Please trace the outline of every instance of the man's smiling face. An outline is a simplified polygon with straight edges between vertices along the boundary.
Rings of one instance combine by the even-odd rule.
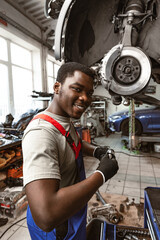
[[[56,90],[57,90],[58,94],[57,96],[56,94],[57,100],[57,107],[58,115],[74,118],[78,119],[79,118],[80,118],[83,113],[87,108],[90,104],[92,100],[93,88],[93,79],[89,76],[84,73],[79,71],[75,71],[73,76],[69,77],[68,76],[62,84],[58,83]]]

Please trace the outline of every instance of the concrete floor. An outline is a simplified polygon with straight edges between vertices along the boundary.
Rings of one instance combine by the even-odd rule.
[[[100,192],[123,195],[128,196],[128,198],[132,200],[134,197],[135,202],[139,203],[140,199],[144,197],[144,188],[149,187],[160,187],[160,154],[152,152],[153,153],[144,153],[136,154],[128,150],[123,148],[123,145],[121,141],[121,134],[112,134],[108,137],[104,136],[95,139],[95,143],[99,145],[105,145],[109,146],[115,150],[116,155],[119,165],[119,170],[117,174],[113,178],[108,181],[100,188]],[[0,227],[0,239],[5,240],[30,240],[30,238],[27,227],[25,219],[17,223],[19,220],[24,218],[27,212],[24,212],[17,220],[9,219],[9,222],[4,226]],[[84,160],[87,177],[88,176],[93,173],[96,168],[97,168],[98,162],[95,158],[91,157],[85,157]],[[9,231],[7,229],[10,227]]]

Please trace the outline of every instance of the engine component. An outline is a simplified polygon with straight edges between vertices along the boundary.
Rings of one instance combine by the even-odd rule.
[[[105,218],[105,219],[111,223],[116,224],[123,220],[123,216],[120,214],[116,208],[116,206],[112,204],[108,204],[102,196],[98,190],[96,193],[97,200],[100,200],[102,202],[103,206],[94,207],[90,209],[90,214],[93,218],[96,217],[100,216]],[[111,154],[110,157],[113,157],[114,154],[112,149],[110,149],[107,151],[111,153],[108,154]]]
[[[62,0],[46,0],[45,2],[44,13],[47,18],[51,18],[50,17],[54,19],[57,19],[62,6],[64,1]]]
[[[90,209],[90,213],[92,216],[92,218],[96,218],[101,217],[106,219],[106,221],[108,221],[113,224],[116,224],[120,222],[121,220],[122,222],[123,217],[118,211],[115,206],[116,205],[110,204],[105,204],[105,205],[97,207],[94,207]]]
[[[144,4],[142,0],[135,0],[137,1],[133,0],[129,0],[127,4],[126,11],[127,12],[132,11],[143,12],[144,10]]]

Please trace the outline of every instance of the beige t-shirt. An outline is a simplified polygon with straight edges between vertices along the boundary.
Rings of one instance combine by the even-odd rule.
[[[62,135],[57,128],[56,128],[50,123],[42,119],[36,119],[31,121],[25,130],[22,141],[23,159],[23,174],[24,186],[30,182],[35,180],[42,179],[60,179],[60,187],[63,187],[71,185],[77,182],[77,170],[75,158],[75,155],[69,144],[67,142],[65,136]],[[78,144],[78,137],[72,124],[70,118],[63,117],[44,111],[43,113],[48,115],[60,123],[64,127],[66,131],[69,131],[77,147]]]

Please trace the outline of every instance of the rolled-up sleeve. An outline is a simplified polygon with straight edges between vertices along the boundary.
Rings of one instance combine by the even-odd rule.
[[[35,180],[42,179],[52,178],[53,179],[57,179],[61,180],[59,165],[57,144],[54,138],[54,136],[44,129],[35,129],[33,130],[29,130],[24,136],[22,141],[23,161],[23,176],[24,186],[30,182]]]

